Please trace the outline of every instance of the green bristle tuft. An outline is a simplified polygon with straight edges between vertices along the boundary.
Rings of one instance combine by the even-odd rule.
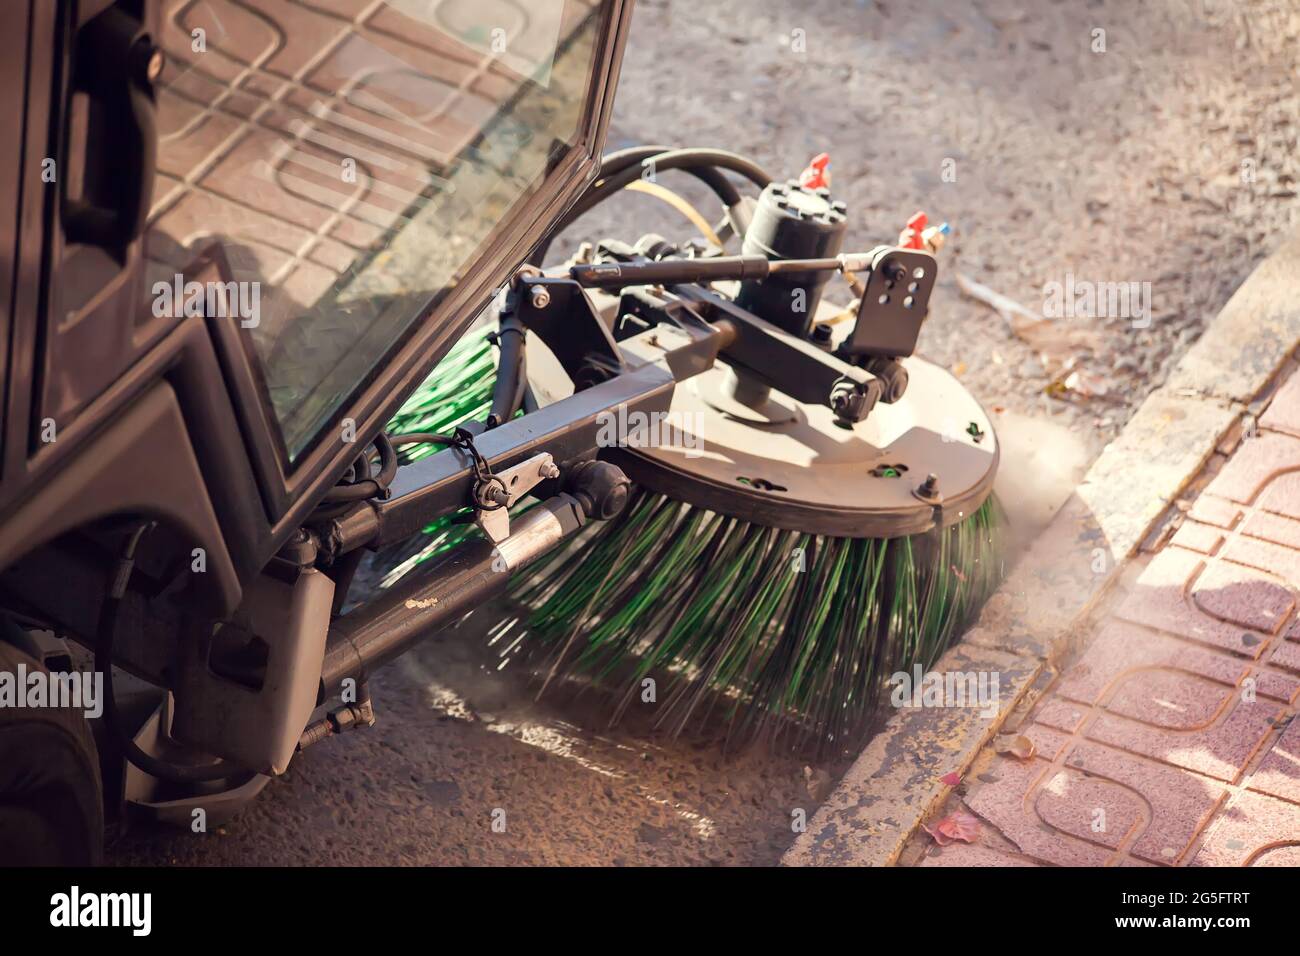
[[[889,675],[932,665],[971,620],[1002,578],[998,507],[992,500],[961,522],[941,532],[893,540],[836,538],[772,529],[694,508],[644,490],[636,493],[625,514],[530,575],[517,596],[534,608],[528,627],[535,651],[552,655],[552,673],[589,675],[602,683],[616,678],[623,688],[613,718],[639,698],[643,679],[655,671],[669,675],[658,709],[658,723],[676,734],[720,711],[734,737],[746,738],[766,731],[832,747],[859,742],[878,717]]]
[[[485,418],[490,410],[496,368],[493,348],[489,338],[493,331],[491,326],[486,325],[470,330],[447,354],[428,377],[390,420],[386,431],[391,435],[425,432],[448,434],[467,420]],[[438,518],[422,531],[430,540],[417,552],[386,572],[383,581],[384,586],[390,585],[417,564],[443,553],[477,530],[465,513]],[[399,451],[402,463],[415,462],[441,449],[429,444],[403,445]]]
[[[880,718],[890,675],[932,665],[970,622],[1003,577],[1000,510],[993,498],[962,521],[940,532],[891,540],[836,538],[768,528],[687,505],[645,490],[637,490],[622,517],[599,525],[569,546],[538,561],[515,586],[515,596],[531,609],[523,652],[550,658],[542,669],[554,677],[583,677],[617,690],[612,721],[639,699],[644,677],[665,675],[668,685],[659,696],[658,723],[675,734],[721,716],[733,738],[746,739],[766,733],[833,750],[857,746]],[[391,421],[388,432],[450,431],[468,419],[483,419],[489,410],[495,365],[489,327],[481,327],[459,342]],[[477,531],[464,514],[441,518],[426,528],[427,544],[387,574],[387,583]],[[435,450],[426,445],[403,447],[402,459],[415,461]]]
[[[495,371],[495,358],[489,337],[493,331],[489,325],[473,329],[457,342],[429,376],[391,419],[387,428],[389,434],[432,432],[448,434],[457,426],[469,419],[484,419],[490,409]],[[432,445],[405,446],[400,450],[404,461],[416,461],[435,451]]]

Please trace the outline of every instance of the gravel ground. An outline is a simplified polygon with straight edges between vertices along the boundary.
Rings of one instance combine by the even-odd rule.
[[[646,142],[721,146],[754,157],[777,178],[796,174],[817,151],[832,154],[833,191],[851,207],[848,249],[865,249],[894,238],[916,209],[954,225],[954,237],[940,254],[940,281],[920,344],[925,355],[957,371],[987,406],[1058,419],[1094,451],[1118,430],[1258,261],[1300,217],[1296,194],[1300,92],[1293,73],[1300,30],[1300,3],[1163,0],[1138,4],[978,0],[972,3],[823,0],[687,3],[643,0],[638,7],[609,143],[611,148]],[[1047,282],[1150,283],[1150,327],[1117,316],[1063,319],[1020,338],[995,311],[959,294],[957,272],[1042,315]],[[683,233],[653,200],[637,196],[587,229],[602,235],[661,228],[670,236]],[[1060,364],[1074,358],[1098,397],[1049,398],[1046,390]]]
[[[754,157],[777,176],[793,174],[822,149],[833,155],[834,190],[852,209],[850,249],[892,240],[915,209],[955,224],[922,343],[923,353],[955,370],[997,416],[1007,450],[1003,479],[1042,493],[1035,526],[1296,217],[1296,141],[1300,102],[1294,79],[1300,7],[1291,3],[1171,0],[1143,3],[996,2],[717,0],[711,4],[639,0],[609,143],[611,148],[646,142],[722,146]],[[774,863],[792,839],[792,813],[811,812],[842,765],[808,767],[796,757],[758,752],[725,756],[714,741],[665,741],[635,722],[607,732],[595,718],[595,699],[535,704],[523,675],[494,672],[474,635],[451,631],[393,665],[375,683],[379,725],[311,749],[234,821],[205,835],[134,831],[113,841],[108,858],[115,863],[511,864]],[[1123,316],[1065,319],[1016,331],[998,313],[958,292],[957,272],[1042,315],[1046,282],[1150,282],[1151,324],[1142,329]],[[581,236],[684,235],[674,215],[645,197],[628,197],[586,219]],[[1091,397],[1050,387],[1071,359]]]

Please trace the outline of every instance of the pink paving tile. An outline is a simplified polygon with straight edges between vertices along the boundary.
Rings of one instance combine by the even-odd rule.
[[[1041,820],[1050,826],[1077,837],[1117,849],[1126,838],[1145,826],[1147,812],[1144,797],[1122,785],[1066,767],[1045,780],[1037,792],[1033,807]]]
[[[1245,783],[1251,789],[1261,791],[1300,805],[1300,720],[1292,720]]]
[[[1203,493],[1194,501],[1189,513],[1189,517],[1197,521],[1227,529],[1232,529],[1241,513],[1239,506],[1224,499],[1208,494]]]
[[[1257,437],[1243,441],[1223,468],[1205,489],[1205,493],[1245,504],[1252,504],[1273,478],[1291,469],[1300,468],[1300,440],[1281,434],[1265,432]],[[1300,517],[1300,512],[1275,507],[1270,509]]]
[[[1085,741],[1071,744],[1066,736],[1036,723],[1024,731],[1037,745],[1039,756],[1027,761],[999,756],[989,772],[973,779],[966,804],[1024,852],[1039,860],[1062,865],[1102,865],[1114,856],[1110,849],[1127,842],[1132,853],[1151,862],[1169,864],[1184,853],[1227,792],[1222,784]],[[1048,758],[1069,746],[1065,768],[1053,768]],[[1094,832],[1099,810],[1105,810],[1104,830]]]
[[[1300,864],[1300,807],[1259,793],[1245,791],[1235,795],[1209,828],[1206,840],[1191,863],[1196,866],[1291,866]]]
[[[1244,694],[1252,690],[1258,696],[1270,697],[1283,702],[1294,701],[1300,692],[1300,679],[1271,669],[1260,669],[1241,682]],[[1270,664],[1278,663],[1300,673],[1300,646],[1284,643],[1273,652]],[[1292,659],[1288,661],[1284,656],[1283,661],[1278,661],[1279,654],[1284,650],[1288,651]]]
[[[1035,756],[1051,761],[1061,756],[1073,745],[1069,734],[1060,732],[1048,726],[1038,723],[1033,723],[1021,732],[1029,737],[1035,748]]]
[[[1218,615],[1248,626],[1255,626],[1264,631],[1270,628],[1249,623],[1237,613],[1237,605],[1249,603],[1257,598],[1261,606],[1268,608],[1271,618],[1279,622],[1293,606],[1295,592],[1300,589],[1300,550],[1257,538],[1239,536],[1228,541],[1219,556],[1223,560],[1212,565],[1210,571],[1219,573],[1213,586],[1225,588],[1220,600],[1230,612]],[[1219,580],[1225,575],[1237,576],[1238,580],[1225,584]],[[1247,565],[1251,570],[1242,575],[1236,570],[1239,565]],[[1211,576],[1209,572],[1201,578]]]
[[[1254,657],[1261,653],[1265,645],[1264,639],[1236,625],[1218,619],[1191,604],[1186,594],[1205,566],[1205,557],[1177,548],[1166,548],[1152,559],[1119,609],[1116,615],[1126,620],[1176,634],[1190,639]],[[1202,598],[1212,606],[1216,606],[1216,596],[1207,591]]]
[[[1300,473],[1291,472],[1277,475],[1270,480],[1257,499],[1257,505],[1265,510],[1294,518],[1300,518]]]
[[[1207,725],[1240,693],[1237,688],[1211,682],[1196,676],[1166,671],[1145,671],[1129,676],[1120,683],[1106,703],[1106,711],[1159,727],[1178,730],[1192,730]]]
[[[1265,539],[1292,548],[1300,548],[1300,521],[1265,511],[1256,511],[1249,513],[1241,526],[1241,533],[1252,537]]]
[[[1256,856],[1251,865],[1257,867],[1270,867],[1293,868],[1300,867],[1300,845],[1294,844],[1283,844],[1267,850]]]
[[[1147,807],[1148,819],[1138,838],[1130,847],[1130,853],[1156,863],[1169,864],[1179,859],[1195,839],[1226,795],[1227,789],[1222,785],[1186,772],[1121,753],[1095,743],[1084,741],[1075,746],[1066,764],[1075,769],[1086,769],[1095,776],[1112,781],[1144,799]]]
[[[1230,711],[1206,728],[1184,731],[1157,727],[1102,712],[1086,729],[1087,738],[1225,781],[1234,781],[1274,729],[1274,721],[1281,713],[1278,705],[1257,699],[1253,704],[1236,698]]]
[[[1259,424],[1261,428],[1283,431],[1300,437],[1300,376],[1292,375],[1281,387],[1259,420]]]
[[[1056,689],[1058,694],[1087,703],[1097,702],[1113,683],[1121,677],[1143,669],[1156,668],[1193,673],[1231,687],[1237,685],[1247,673],[1249,665],[1243,659],[1206,649],[1194,644],[1118,621],[1109,621],[1101,629],[1078,662],[1069,668]],[[1294,682],[1281,699],[1288,699],[1300,682]],[[1257,692],[1264,693],[1263,687],[1257,685]]]
[[[1295,605],[1293,594],[1287,583],[1260,568],[1272,568],[1279,574],[1294,571],[1300,579],[1300,553],[1261,540],[1236,538],[1226,545],[1222,557],[1251,565],[1247,567],[1224,560],[1212,562],[1196,580],[1191,589],[1191,598],[1196,607],[1210,615],[1237,626],[1270,634],[1276,633],[1289,616]]]
[[[1213,554],[1224,539],[1223,530],[1191,520],[1185,520],[1171,539],[1171,544],[1204,554]]]
[[[1030,858],[1017,854],[1004,853],[975,844],[954,843],[946,847],[935,847],[926,853],[919,864],[923,867],[1035,867],[1041,865]]]
[[[1079,731],[1092,712],[1090,707],[1080,705],[1059,697],[1053,696],[1043,700],[1035,714],[1035,719],[1038,723],[1068,734],[1073,734]]]
[[[965,799],[972,811],[993,826],[1022,852],[1045,862],[1069,866],[1102,866],[1112,854],[1107,848],[1063,833],[1044,822],[1027,799],[1035,786],[1045,774],[1052,772],[1050,761],[1035,759],[1023,762],[1004,756],[996,761],[988,775],[993,781],[972,789]]]
[[[1292,640],[1288,640],[1279,643],[1273,651],[1268,660],[1269,665],[1300,673],[1300,646]],[[1261,678],[1260,686],[1263,687]]]

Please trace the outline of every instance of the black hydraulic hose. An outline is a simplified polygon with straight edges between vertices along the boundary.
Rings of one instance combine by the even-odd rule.
[[[721,170],[731,171],[744,177],[761,189],[771,183],[771,177],[757,164],[738,154],[723,150],[691,148],[661,152],[632,163],[625,162],[616,170],[606,174],[603,163],[599,183],[582,195],[562,222],[570,222],[606,198],[642,176],[643,164],[650,163],[655,173],[676,170],[698,173],[702,170],[710,170],[721,178]],[[740,200],[740,195],[725,178],[727,193],[718,195],[727,206],[733,205]]]
[[[98,621],[94,657],[95,670],[104,675],[103,722],[127,760],[145,772],[159,779],[177,783],[189,783],[220,780],[249,774],[248,770],[223,761],[212,764],[188,766],[174,764],[146,753],[126,734],[120,723],[114,692],[112,673],[112,653],[121,605],[134,564],[134,556],[140,541],[154,523],[146,521],[134,530],[113,569],[113,576],[101,607]]]
[[[606,180],[633,167],[643,169],[647,161],[651,161],[656,172],[661,168],[658,157],[677,151],[669,147],[657,146],[643,146],[618,151],[603,156],[598,176],[598,180]],[[740,192],[715,166],[690,166],[678,167],[684,172],[695,177],[708,186],[727,207],[740,201]]]
[[[494,428],[512,419],[523,401],[524,390],[527,384],[525,346],[525,328],[518,318],[512,315],[501,321],[496,338],[500,353],[496,377],[493,388],[491,408],[486,421],[487,428]]]
[[[327,492],[321,501],[325,505],[362,500],[378,496],[385,492],[395,476],[398,466],[397,456],[394,447],[386,434],[381,432],[374,440],[374,444],[380,455],[380,471],[377,476],[364,478],[349,484],[336,485]],[[361,458],[365,471],[369,471],[369,460],[364,454]]]
[[[609,154],[603,158],[597,184],[583,194],[534,250],[528,261],[537,267],[543,263],[553,238],[596,205],[616,194],[640,176],[643,164],[651,160],[655,172],[679,170],[696,175],[711,186],[724,204],[729,207],[740,201],[740,195],[720,171],[727,170],[743,176],[761,189],[771,182],[771,176],[757,164],[738,154],[723,150],[698,148],[667,150],[656,147],[638,147]]]

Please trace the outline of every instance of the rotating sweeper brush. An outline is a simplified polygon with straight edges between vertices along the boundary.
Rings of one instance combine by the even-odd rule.
[[[876,718],[889,675],[934,662],[976,612],[1002,576],[998,508],[990,496],[999,455],[996,434],[984,410],[949,372],[913,354],[934,284],[943,233],[914,218],[898,244],[859,254],[841,254],[847,210],[828,193],[822,168],[811,167],[798,182],[773,183],[751,163],[723,152],[646,148],[607,156],[598,181],[568,220],[630,184],[672,202],[705,236],[682,246],[651,235],[632,245],[606,239],[557,270],[523,269],[504,301],[497,331],[477,330],[445,361],[390,427],[399,432],[429,431],[487,417],[479,432],[524,411],[532,416],[623,374],[666,369],[677,383],[658,403],[607,403],[596,414],[598,455],[633,481],[623,513],[534,565],[514,586],[527,618],[501,624],[495,643],[531,660],[544,687],[571,677],[610,688],[612,720],[632,706],[653,706],[657,722],[675,733],[722,718],[733,737],[772,736],[836,748],[857,744]],[[640,178],[645,168],[686,170],[712,186],[728,209],[716,228],[680,197]],[[446,522],[429,529],[426,557],[467,534],[466,525]],[[846,277],[856,299],[847,309],[824,303],[822,293],[836,272]],[[763,189],[757,200],[742,199],[724,171],[738,173]],[[724,244],[741,235],[741,255],[725,255]]]

